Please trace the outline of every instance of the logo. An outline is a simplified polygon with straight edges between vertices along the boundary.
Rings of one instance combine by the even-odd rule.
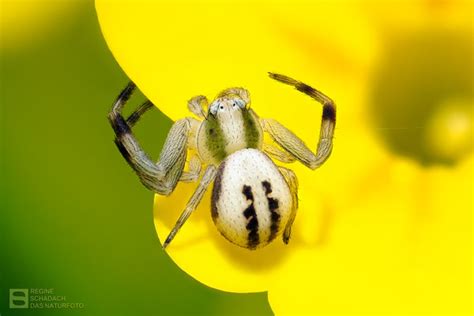
[[[9,294],[10,292],[9,299],[9,307],[13,309],[14,308],[28,308],[29,306],[29,293],[28,289],[10,289]]]
[[[57,294],[55,288],[31,288],[27,289],[9,289],[9,305],[10,309],[81,309],[85,307],[84,302],[72,302],[64,295]]]

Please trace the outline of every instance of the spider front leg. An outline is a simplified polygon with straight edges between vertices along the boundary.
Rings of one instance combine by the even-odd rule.
[[[152,107],[151,102],[147,101],[141,106],[126,120],[122,117],[122,109],[132,94],[136,87],[133,83],[129,83],[119,96],[108,116],[110,123],[116,134],[115,143],[125,159],[138,175],[142,183],[149,189],[159,194],[168,195],[173,191],[182,175],[186,158],[188,138],[192,130],[196,125],[194,119],[188,118],[177,121],[172,127],[168,135],[164,145],[157,164],[154,163],[143,150],[133,134],[131,128],[147,110]]]
[[[308,167],[314,170],[324,163],[330,155],[332,150],[332,142],[336,120],[336,107],[333,101],[321,92],[303,83],[283,75],[270,73],[270,77],[283,83],[294,86],[298,90],[306,94],[323,105],[323,112],[319,140],[316,152],[315,154],[306,146],[304,142],[291,131],[275,120],[271,119],[262,119],[261,122],[265,131],[268,132],[275,142],[298,160]]]

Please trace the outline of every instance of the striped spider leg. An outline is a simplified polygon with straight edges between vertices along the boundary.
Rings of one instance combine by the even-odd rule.
[[[336,119],[336,106],[332,99],[325,95],[321,92],[304,83],[298,81],[284,75],[269,73],[270,77],[285,84],[293,86],[299,91],[309,96],[323,105],[323,111],[320,132],[319,140],[316,152],[315,154],[306,146],[304,142],[291,131],[274,119],[261,119],[261,123],[264,129],[278,145],[282,147],[284,151],[302,163],[309,168],[313,170],[319,167],[327,160],[331,153],[333,145],[333,138]],[[270,149],[269,153],[274,157],[278,158],[278,154],[275,156],[275,150]]]
[[[187,154],[188,138],[196,124],[195,119],[191,118],[185,118],[174,123],[168,135],[157,163],[152,162],[151,160],[141,147],[139,143],[133,134],[131,129],[144,113],[154,106],[148,100],[129,116],[126,121],[122,115],[122,109],[136,88],[135,84],[129,83],[119,96],[108,115],[109,120],[116,136],[115,143],[122,155],[138,176],[143,184],[149,189],[161,195],[169,195],[174,189],[182,176]],[[184,178],[197,178],[186,173]],[[193,161],[194,173],[198,169]]]
[[[271,137],[283,150],[271,145],[264,145],[264,151],[275,159],[285,163],[290,163],[298,160],[306,166],[313,170],[322,165],[328,158],[332,152],[333,142],[332,144],[336,119],[336,107],[334,102],[328,97],[319,91],[306,84],[280,74],[269,73],[270,77],[285,84],[293,86],[298,90],[309,96],[323,105],[323,112],[319,140],[316,152],[315,154],[308,148],[304,142],[291,131],[274,119],[261,119],[261,124],[263,128]],[[294,197],[294,203],[291,216],[284,231],[283,238],[284,242],[288,243],[291,232],[291,227],[295,218],[298,205],[297,196],[298,184],[296,174],[291,170],[283,167],[279,167],[280,171],[284,176]]]
[[[122,155],[138,176],[145,187],[161,195],[170,195],[179,181],[187,182],[196,181],[199,177],[201,169],[201,160],[196,156],[192,157],[189,164],[189,171],[184,171],[184,166],[186,159],[187,151],[190,140],[190,135],[196,134],[195,130],[199,123],[194,118],[185,118],[174,123],[168,135],[162,150],[158,163],[153,163],[146,153],[142,149],[131,130],[143,114],[154,106],[151,102],[147,101],[140,106],[125,120],[122,115],[122,109],[136,88],[133,83],[129,83],[119,96],[108,116],[116,136],[115,143]],[[215,173],[215,167],[211,165],[205,171],[202,180],[187,205],[178,223],[164,244],[165,247],[199,203],[207,187],[211,183]],[[189,107],[196,106],[194,102],[190,102]]]

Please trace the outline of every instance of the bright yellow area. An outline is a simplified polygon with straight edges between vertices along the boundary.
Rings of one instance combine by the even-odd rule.
[[[150,99],[155,101],[156,105],[173,120],[189,115],[185,102],[193,96],[203,94],[211,98],[227,87],[244,85],[251,92],[253,105],[258,107],[261,116],[270,116],[275,110],[287,108],[288,113],[294,112],[295,97],[305,104],[300,110],[307,116],[319,116],[320,108],[312,104],[310,100],[268,79],[266,75],[268,71],[295,75],[300,79],[314,84],[337,100],[345,95],[336,95],[334,85],[338,75],[329,73],[327,63],[338,64],[339,58],[350,64],[355,57],[350,51],[333,56],[338,43],[343,43],[343,27],[348,32],[355,26],[363,31],[365,23],[361,20],[349,22],[350,7],[338,9],[328,6],[327,11],[336,11],[348,25],[339,25],[334,21],[329,21],[324,10],[305,19],[314,26],[326,24],[324,28],[338,30],[332,34],[317,34],[316,40],[323,39],[331,35],[331,41],[324,50],[312,56],[306,53],[312,49],[308,46],[303,49],[290,45],[294,35],[304,31],[285,13],[289,10],[296,11],[295,5],[282,2],[272,7],[263,2],[223,1],[97,1],[96,5],[103,33],[113,54],[130,77]],[[301,126],[300,117],[285,115],[282,110],[282,121],[292,127]],[[372,46],[368,32],[359,31],[362,35],[358,37],[360,47]],[[303,134],[310,142],[315,143],[313,126],[308,126]],[[326,63],[314,64],[316,59],[324,59]],[[308,4],[300,3],[299,8],[304,11]],[[287,32],[288,36],[282,37],[279,30]],[[347,90],[355,89],[354,85],[346,85]],[[336,71],[346,73],[345,68]]]
[[[371,69],[379,51],[381,26],[396,24],[385,21],[378,14],[385,11],[374,4],[353,2],[321,3],[305,1],[126,1],[99,0],[96,4],[100,24],[110,49],[125,72],[156,105],[173,120],[188,116],[186,101],[194,95],[205,94],[211,99],[220,91],[231,86],[243,86],[251,91],[253,109],[262,116],[278,119],[300,136],[311,148],[315,149],[322,107],[295,90],[270,80],[266,75],[267,71],[284,73],[312,85],[335,99],[338,105],[338,118],[333,155],[322,168],[313,172],[296,163],[289,166],[297,173],[300,184],[300,206],[289,246],[284,246],[279,239],[266,248],[252,252],[233,245],[220,236],[211,220],[209,193],[166,251],[181,269],[202,283],[221,290],[236,292],[268,291],[270,304],[277,315],[341,315],[392,314],[399,315],[470,314],[472,293],[472,154],[452,168],[444,167],[421,168],[416,162],[405,160],[388,152],[368,126],[366,100]],[[195,188],[195,184],[180,184],[170,197],[155,196],[155,225],[161,241],[165,239]],[[416,16],[423,6],[419,4],[413,13],[407,5],[408,16]],[[401,7],[399,15],[407,16]]]
[[[426,137],[426,142],[433,152],[440,156],[445,158],[458,157],[472,150],[474,133],[473,124],[473,112],[474,104],[463,104],[467,101],[459,100],[451,100],[442,105],[439,110],[435,113],[431,119]]]
[[[395,162],[380,164],[374,178],[360,184],[372,189],[361,189],[358,198],[353,197],[342,207],[334,207],[326,245],[307,247],[287,265],[294,267],[279,275],[277,283],[270,288],[269,299],[273,309],[283,315],[303,315],[315,311],[322,315],[369,315],[469,315],[472,296],[472,164],[466,161],[455,173],[441,168],[422,173],[415,165],[404,162]]]

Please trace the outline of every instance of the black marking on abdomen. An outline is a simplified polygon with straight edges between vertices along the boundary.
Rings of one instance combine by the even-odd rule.
[[[271,220],[270,233],[268,241],[272,241],[276,236],[279,229],[280,219],[281,215],[277,212],[279,207],[279,202],[276,198],[269,197],[269,194],[273,192],[272,191],[271,183],[267,181],[263,181],[262,184],[266,194],[268,202],[269,210],[271,214]]]
[[[242,192],[245,196],[247,200],[251,200],[253,203],[254,199],[253,194],[251,190],[251,187],[246,185],[244,185]]]
[[[218,218],[219,214],[218,211],[217,204],[220,198],[222,187],[222,178],[224,173],[226,162],[224,161],[220,166],[217,173],[216,178],[215,178],[212,192],[211,201],[211,214],[214,221]]]
[[[249,231],[248,236],[248,248],[252,249],[256,248],[260,241],[258,232],[259,226],[256,211],[254,207],[254,197],[250,186],[244,185],[242,191],[245,196],[247,200],[251,201],[251,204],[244,210],[243,214],[246,219],[250,219],[245,227]]]

